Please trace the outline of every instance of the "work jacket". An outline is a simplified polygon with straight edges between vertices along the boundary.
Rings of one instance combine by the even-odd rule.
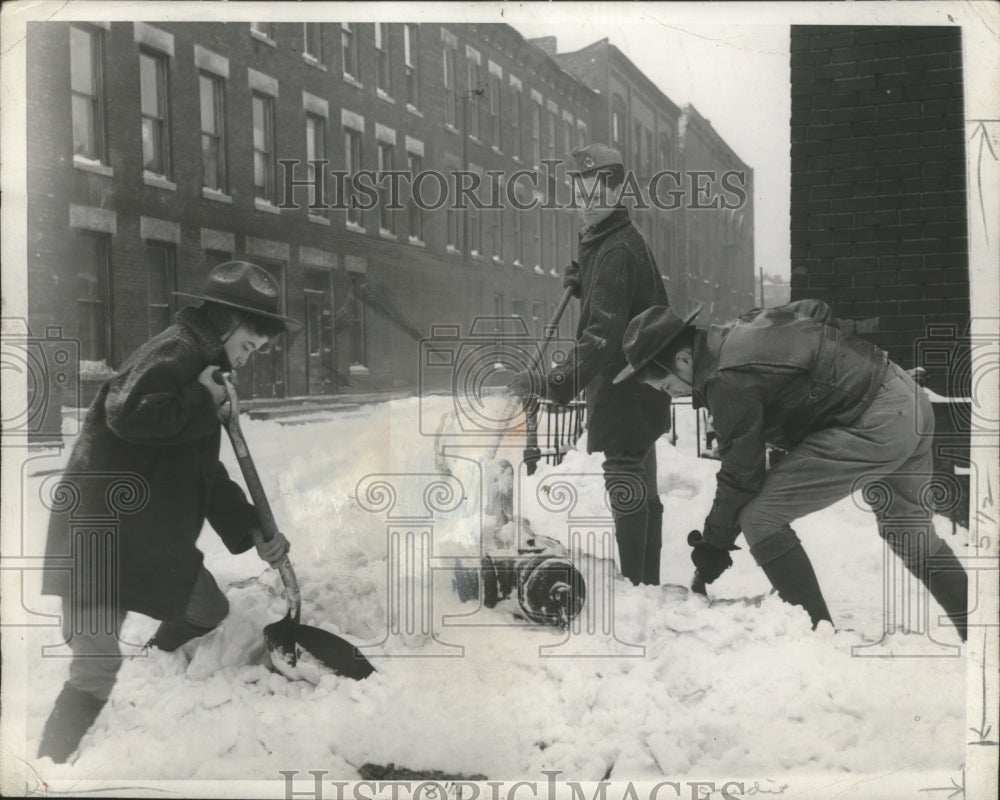
[[[818,301],[804,301],[773,309],[755,310],[730,323],[695,332],[694,353],[693,405],[706,407],[712,416],[722,462],[718,473],[716,496],[702,532],[709,543],[727,548],[739,534],[738,514],[743,505],[759,492],[765,475],[765,444],[791,449],[811,433],[826,428],[850,425],[869,407],[881,385],[889,361],[885,351],[824,321],[833,321],[828,306]]]
[[[615,385],[611,381],[627,364],[622,347],[622,338],[628,323],[633,317],[652,305],[666,305],[668,300],[659,271],[642,236],[630,221],[628,210],[620,207],[601,222],[583,229],[579,242],[581,290],[580,312],[575,345],[567,359],[547,374],[546,396],[564,404],[586,388],[588,452],[635,450],[645,449],[669,427],[670,398],[632,378]]]

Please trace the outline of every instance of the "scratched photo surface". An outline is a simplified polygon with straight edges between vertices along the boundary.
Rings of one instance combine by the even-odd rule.
[[[256,797],[425,800],[996,797],[998,752],[998,431],[1000,207],[1000,14],[995,4],[412,4],[103,4],[74,2],[3,5],[2,789],[8,795]]]

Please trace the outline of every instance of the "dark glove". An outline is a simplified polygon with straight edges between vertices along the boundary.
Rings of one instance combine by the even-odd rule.
[[[580,266],[577,261],[572,261],[570,265],[564,267],[562,278],[562,285],[563,289],[572,289],[572,297],[581,298],[582,287],[580,273]]]
[[[732,566],[733,562],[728,550],[720,549],[704,540],[700,531],[694,530],[689,533],[687,541],[692,548],[691,558],[703,583],[711,585],[727,569]]]

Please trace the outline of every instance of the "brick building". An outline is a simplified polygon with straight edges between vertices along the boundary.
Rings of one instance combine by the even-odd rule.
[[[793,26],[791,30],[791,162],[791,298],[817,297],[831,302],[836,314],[860,334],[886,349],[892,358],[908,369],[915,366],[915,347],[931,328],[965,334],[970,315],[966,195],[966,162],[960,27],[891,27]],[[941,394],[968,395],[968,386],[951,382],[943,365],[924,364],[930,370],[930,385]]]
[[[617,142],[647,169],[676,163],[679,110],[616,50],[615,95],[628,97],[627,113],[607,109],[604,94],[506,24],[106,22],[36,24],[28,41],[28,321],[40,330],[54,325],[81,341],[83,400],[142,342],[166,326],[179,305],[173,291],[195,291],[213,265],[235,258],[250,259],[269,269],[285,290],[286,313],[305,323],[298,336],[274,342],[245,368],[240,387],[254,398],[411,390],[419,385],[419,340],[440,323],[467,330],[476,316],[519,317],[536,337],[561,294],[561,269],[574,256],[579,222],[566,202],[570,185],[558,160],[575,146],[617,135],[635,137]],[[683,297],[679,216],[643,214],[638,219],[663,267],[673,297]],[[372,184],[393,169],[411,178],[434,169],[452,182],[444,188],[432,175],[418,189],[433,210],[411,202],[411,181],[400,181],[397,198],[383,183],[366,195],[343,180],[370,170]],[[533,207],[476,208],[494,193],[491,173],[508,177],[523,169],[514,196]],[[462,170],[484,182],[466,197],[466,208],[452,208]],[[576,309],[572,303],[561,332],[574,330]],[[344,207],[353,195],[372,207]]]
[[[599,105],[594,114],[594,138],[616,145],[624,155],[627,167],[637,175],[647,209],[633,209],[637,226],[642,230],[657,260],[672,304],[681,309],[700,302],[706,306],[700,318],[705,322],[730,319],[753,304],[754,278],[753,239],[753,173],[693,107],[678,108],[625,54],[605,38],[575,52],[558,53],[555,36],[535,41],[582,81],[598,92]],[[663,171],[673,172],[652,185],[664,208],[649,201],[650,177]],[[731,172],[730,181],[744,193],[742,198],[722,186],[722,175]]]
[[[703,303],[706,320],[726,321],[755,306],[753,227],[753,172],[735,153],[700,113],[690,104],[683,109],[679,127],[679,159],[689,180],[690,199],[683,211],[682,249],[679,256],[687,271],[687,298],[689,303]],[[735,185],[736,176],[740,176],[739,189],[745,196],[744,204],[736,205],[737,196],[724,187]],[[721,185],[714,185],[707,175],[730,176],[720,178]]]
[[[197,289],[212,264],[245,256],[269,268],[287,292],[286,312],[306,323],[301,335],[258,356],[241,382],[259,397],[383,390],[417,384],[417,340],[435,323],[467,324],[478,314],[522,315],[537,332],[561,293],[560,272],[576,242],[568,212],[547,210],[419,210],[402,195],[399,210],[382,194],[373,210],[323,209],[310,182],[308,159],[327,159],[331,170],[499,170],[530,169],[554,151],[553,128],[542,120],[558,115],[558,146],[586,140],[593,93],[506,25],[123,23],[38,25],[32,35],[28,56],[29,169],[29,317],[40,326],[56,324],[81,338],[85,382],[97,383],[150,335],[165,327],[177,305],[170,292]],[[426,180],[420,191],[432,204],[437,197],[436,180]],[[322,187],[335,204],[336,180]]]

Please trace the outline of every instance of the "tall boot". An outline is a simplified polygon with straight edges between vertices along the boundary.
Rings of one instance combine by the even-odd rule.
[[[45,724],[37,758],[49,757],[56,763],[65,763],[76,750],[83,736],[92,725],[107,701],[100,699],[89,693],[78,689],[66,683],[56,701],[54,707]]]
[[[928,559],[928,572],[925,584],[932,595],[946,613],[956,629],[962,641],[967,641],[968,607],[968,577],[966,571],[952,551],[947,545],[943,545],[940,551]]]
[[[199,637],[211,632],[215,628],[198,626],[187,622],[163,621],[147,646],[155,647],[165,652],[173,652],[193,638]]]
[[[644,563],[646,547],[647,521],[647,513],[641,512],[622,516],[615,519],[615,533],[622,574],[635,585],[639,585],[643,580],[645,568]]]
[[[662,542],[662,528],[663,506],[658,497],[649,503],[644,559],[642,584],[658,586],[660,582],[660,566]]]
[[[814,630],[821,621],[833,622],[819,586],[818,581],[808,556],[800,543],[794,548],[775,559],[761,566],[772,585],[784,602],[803,607],[809,615]]]

